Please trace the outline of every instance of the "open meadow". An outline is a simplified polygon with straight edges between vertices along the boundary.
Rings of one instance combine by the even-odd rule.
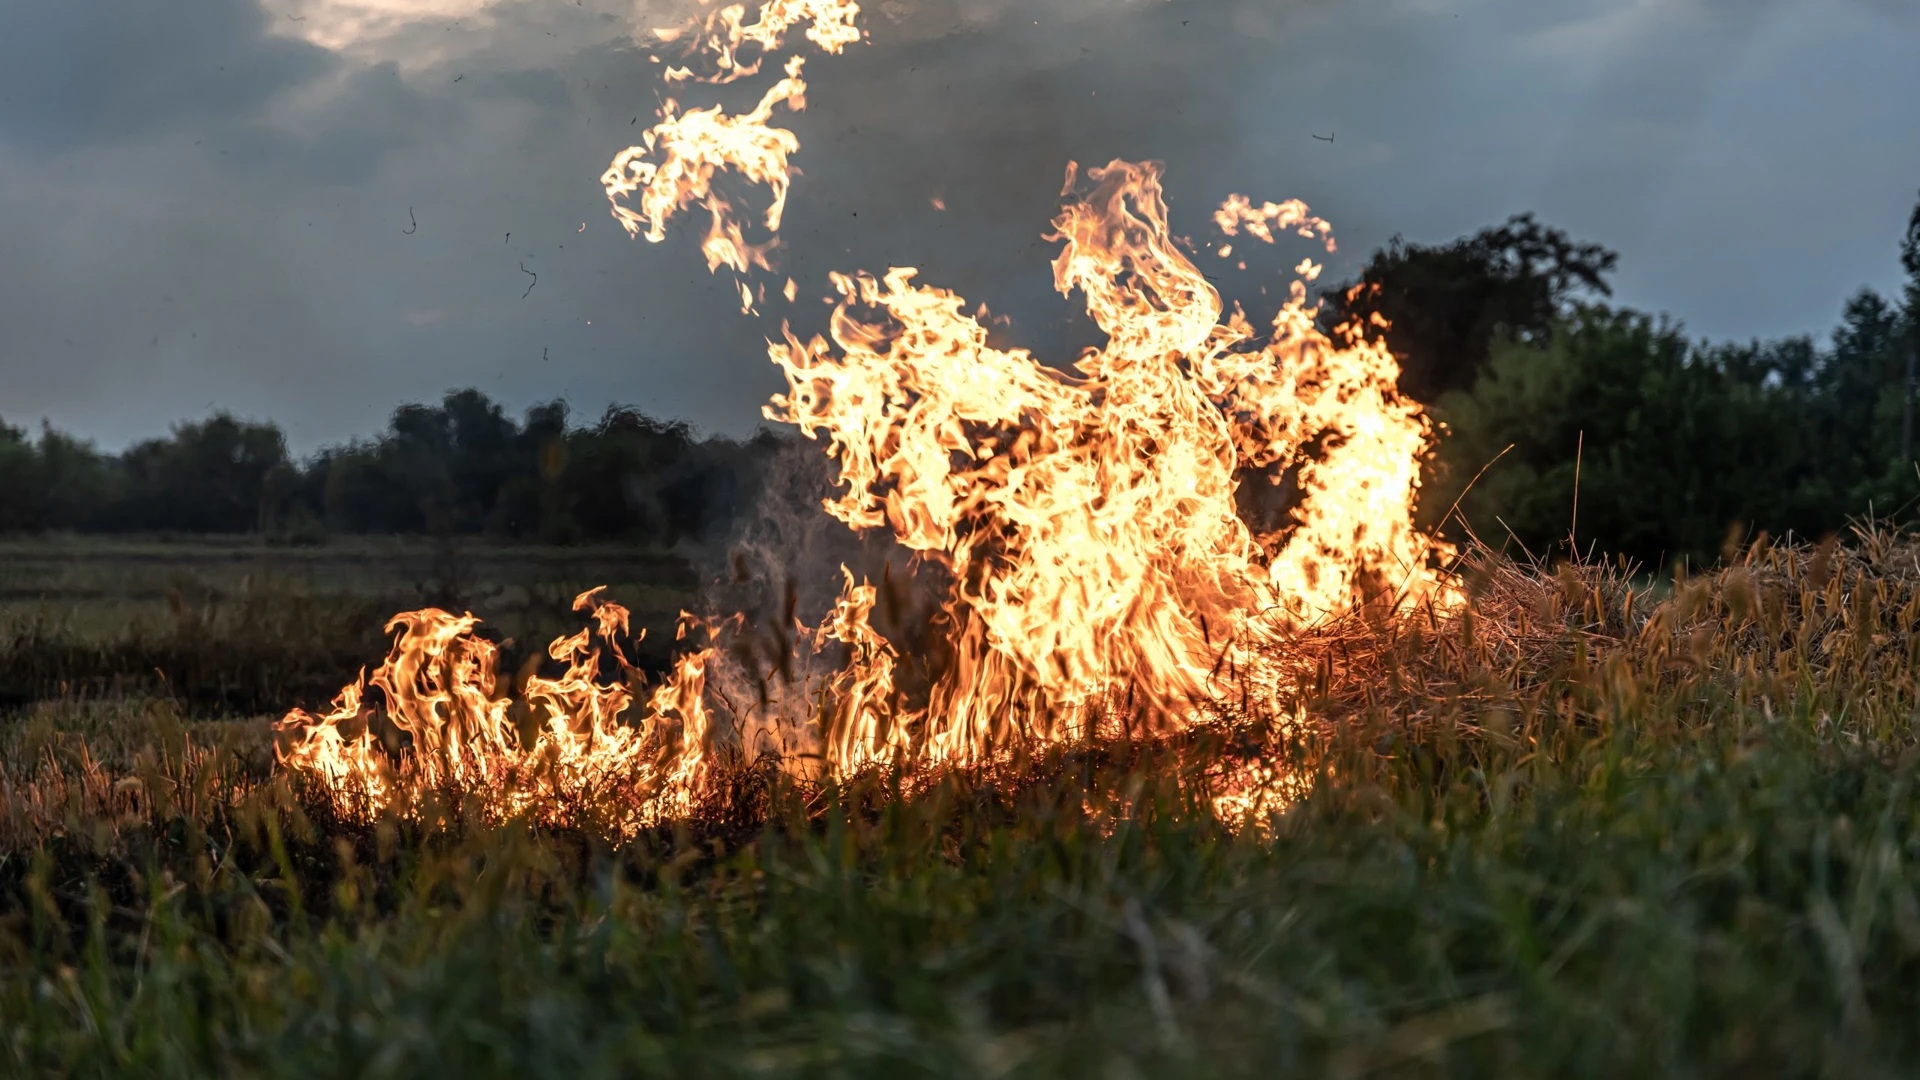
[[[664,667],[678,611],[697,602],[699,579],[685,558],[628,546],[544,547],[452,540],[351,537],[308,546],[268,545],[256,537],[161,539],[52,538],[0,540],[0,699],[11,708],[50,697],[93,699],[127,692],[158,693],[198,716],[273,715],[293,705],[323,705],[355,672],[385,652],[384,620],[394,612],[428,605],[483,609],[490,625],[541,643],[575,623],[568,606],[579,591],[602,584],[616,589],[655,641],[642,645],[641,659]]]
[[[1345,622],[1300,639],[1296,719],[1221,709],[1182,735],[1066,745],[910,780],[878,767],[837,783],[807,784],[742,759],[716,771],[686,814],[631,835],[610,835],[589,817],[497,820],[456,789],[396,811],[355,818],[311,782],[273,767],[269,698],[316,704],[299,679],[335,684],[381,656],[380,606],[419,595],[422,546],[266,551],[241,545],[48,543],[7,547],[9,705],[0,726],[0,1059],[12,1074],[686,1076],[1900,1076],[1920,1047],[1920,823],[1913,786],[1920,665],[1920,545],[1872,531],[1839,548],[1757,548],[1724,570],[1656,588],[1601,566],[1541,570],[1486,557],[1473,566],[1466,614]],[[640,613],[692,593],[689,571],[608,550],[524,550],[471,556],[476,612],[566,621],[516,604],[605,580]],[[1218,796],[1264,761],[1306,792],[1241,816]],[[140,667],[158,656],[181,665],[162,681]]]

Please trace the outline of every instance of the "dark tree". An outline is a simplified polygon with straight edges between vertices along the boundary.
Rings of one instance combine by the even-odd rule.
[[[1901,247],[1901,262],[1909,277],[1906,287],[1906,311],[1908,335],[1903,393],[1903,423],[1899,457],[1903,463],[1913,461],[1914,407],[1916,368],[1920,366],[1920,202],[1916,202]]]
[[[1917,202],[1911,215],[1901,247],[1901,259],[1903,267],[1909,275],[1907,293],[1910,316],[1920,307],[1920,202]]]
[[[1356,283],[1342,287],[1326,298],[1330,326],[1354,320],[1366,327],[1378,326],[1375,315],[1389,323],[1383,336],[1401,364],[1400,389],[1418,401],[1433,402],[1445,391],[1468,388],[1484,367],[1497,333],[1503,328],[1522,341],[1532,341],[1546,334],[1574,297],[1583,292],[1611,295],[1605,276],[1615,268],[1618,255],[1598,245],[1576,243],[1563,232],[1542,225],[1524,213],[1502,225],[1437,248],[1407,244],[1396,236],[1387,248],[1376,252]]]
[[[7,493],[0,501],[0,532],[19,532],[45,528],[46,492],[39,456],[23,430],[0,422],[0,491]]]
[[[223,412],[206,420],[178,425],[170,438],[150,440],[131,447],[119,459],[126,489],[124,509],[115,515],[125,528],[208,533],[250,532],[261,526],[263,499],[270,477],[289,465],[283,434],[272,425],[240,421]]]
[[[500,531],[509,535],[559,541],[575,539],[579,532],[565,516],[560,482],[569,462],[567,439],[569,411],[565,401],[555,401],[529,408],[515,440],[515,469],[504,490],[496,514]]]
[[[518,429],[501,408],[476,389],[469,388],[445,395],[441,410],[446,419],[447,449],[450,456],[448,475],[454,517],[463,532],[484,529],[493,518],[500,493],[514,469],[514,440]]]
[[[38,453],[44,518],[41,528],[68,529],[114,529],[114,506],[121,499],[120,480],[115,462],[99,453],[91,443],[59,432],[43,421]]]
[[[566,465],[557,479],[562,515],[575,527],[587,535],[641,539],[669,545],[679,539],[679,529],[661,501],[661,488],[686,470],[696,444],[686,423],[657,421],[628,408],[610,407],[597,426],[570,437]]]

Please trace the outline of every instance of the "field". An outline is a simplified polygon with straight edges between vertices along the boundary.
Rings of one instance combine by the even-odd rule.
[[[294,704],[322,705],[358,668],[385,653],[384,620],[394,612],[429,605],[480,611],[501,632],[541,643],[577,622],[568,607],[578,591],[602,584],[618,591],[650,636],[640,658],[660,667],[670,658],[675,616],[698,600],[699,576],[683,557],[616,547],[539,548],[357,537],[310,547],[268,546],[253,538],[173,542],[81,539],[0,541],[0,703],[17,706],[52,696],[113,696],[128,690],[169,696],[198,717],[274,714]]]
[[[739,765],[689,819],[617,845],[587,827],[488,826],[455,795],[415,816],[358,823],[272,765],[267,721],[288,704],[314,704],[385,651],[379,624],[392,611],[429,602],[468,604],[508,634],[537,637],[574,626],[564,604],[579,587],[605,583],[652,628],[694,599],[699,579],[684,562],[618,550],[456,549],[364,542],[292,550],[203,543],[16,542],[0,547],[5,715],[0,720],[0,1058],[9,1074],[468,1076],[1826,1076],[1908,1075],[1920,1052],[1920,819],[1912,786],[1920,670],[1920,545],[1871,530],[1839,548],[1758,548],[1717,573],[1655,583],[1600,565],[1546,569],[1481,558],[1469,617],[1345,625],[1298,643],[1303,726],[1280,735],[1255,716],[1165,739],[1059,748],[913,784],[880,772],[823,790]],[[1305,780],[1310,791],[1285,811],[1231,829],[1212,809],[1220,773],[1259,755]]]

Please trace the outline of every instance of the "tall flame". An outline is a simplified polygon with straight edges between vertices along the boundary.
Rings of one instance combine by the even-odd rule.
[[[1157,166],[1115,162],[1085,173],[1090,185],[1054,221],[1056,288],[1081,294],[1107,343],[1080,356],[1071,375],[1040,364],[1027,351],[996,349],[957,293],[915,284],[914,269],[834,279],[840,294],[828,339],[799,340],[790,333],[770,351],[789,383],[765,413],[827,443],[844,489],[825,509],[855,529],[887,527],[900,543],[946,566],[956,584],[947,604],[959,661],[943,676],[926,708],[897,720],[922,731],[925,752],[936,759],[979,755],[1015,729],[1059,738],[1082,735],[1113,693],[1126,692],[1164,724],[1216,694],[1209,682],[1225,653],[1249,664],[1293,628],[1371,602],[1395,607],[1445,593],[1445,579],[1430,566],[1436,547],[1412,527],[1411,512],[1429,428],[1418,406],[1397,394],[1395,361],[1383,347],[1353,338],[1339,345],[1318,331],[1301,281],[1262,339],[1236,308],[1223,325],[1221,296],[1172,240]],[[1296,492],[1288,528],[1257,537],[1238,513],[1235,494],[1250,472],[1290,477]],[[1255,217],[1262,230],[1274,218],[1331,236],[1300,209]]]
[[[1159,165],[1118,162],[1067,174],[1064,208],[1053,222],[1055,288],[1080,297],[1105,340],[1063,370],[988,343],[988,328],[957,293],[918,283],[912,268],[831,277],[837,296],[827,335],[803,340],[787,327],[768,353],[788,382],[764,413],[823,443],[838,469],[838,492],[824,510],[855,530],[884,529],[951,580],[943,610],[951,661],[913,701],[896,686],[897,650],[871,623],[878,590],[846,569],[835,609],[801,641],[845,659],[805,692],[762,705],[708,702],[713,647],[689,653],[631,723],[626,685],[597,677],[605,644],[619,670],[626,612],[592,592],[579,598],[597,626],[552,646],[565,676],[528,682],[524,697],[545,719],[531,739],[514,733],[511,700],[494,694],[494,648],[476,636],[474,618],[428,610],[398,617],[395,651],[372,678],[348,687],[328,715],[288,714],[284,762],[382,806],[407,785],[490,786],[511,812],[538,811],[552,798],[621,785],[634,823],[683,809],[704,776],[715,739],[772,729],[840,775],[873,765],[980,761],[1018,741],[1074,740],[1120,725],[1173,730],[1220,696],[1222,667],[1277,694],[1286,678],[1270,658],[1298,629],[1345,613],[1458,601],[1440,562],[1447,550],[1415,529],[1411,515],[1432,430],[1419,406],[1398,394],[1395,358],[1352,327],[1323,334],[1306,289],[1321,267],[1302,259],[1286,300],[1263,332],[1221,296],[1172,235]],[[802,58],[792,56],[751,112],[666,104],[640,144],[619,153],[602,179],[616,220],[657,243],[673,217],[699,207],[709,220],[703,248],[710,271],[731,270],[750,308],[749,274],[770,269],[799,139],[771,123],[778,107],[805,108]],[[668,81],[730,82],[753,75],[795,27],[828,54],[860,40],[855,4],[833,0],[771,0],[750,23],[740,5],[721,9],[690,33],[665,30],[711,73],[669,68]],[[1331,227],[1297,200],[1260,203],[1234,194],[1213,215],[1220,234],[1272,244],[1291,231],[1335,250]],[[1287,516],[1267,532],[1250,528],[1239,506],[1251,485],[1280,485]],[[369,685],[408,744],[399,758],[381,748],[367,719]],[[730,175],[768,190],[757,240],[741,202],[722,188]],[[1231,807],[1263,805],[1294,781],[1268,769]]]

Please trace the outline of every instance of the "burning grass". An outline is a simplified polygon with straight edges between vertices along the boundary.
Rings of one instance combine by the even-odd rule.
[[[788,383],[766,414],[823,443],[837,475],[826,513],[911,551],[940,613],[918,647],[874,625],[884,588],[847,571],[831,611],[810,626],[787,604],[764,657],[737,617],[680,622],[687,639],[665,677],[645,683],[628,657],[627,611],[595,591],[574,601],[593,628],[554,642],[550,669],[509,672],[472,617],[425,609],[395,618],[393,652],[324,711],[294,710],[276,728],[278,773],[242,746],[209,746],[164,710],[142,715],[158,737],[104,750],[83,738],[23,737],[0,765],[0,1045],[20,1070],[278,1074],[857,1075],[1872,1074],[1914,1057],[1920,937],[1920,825],[1911,794],[1920,546],[1871,529],[1849,547],[1755,549],[1738,566],[1655,593],[1624,571],[1588,564],[1550,572],[1477,553],[1464,565],[1412,523],[1431,424],[1399,391],[1393,355],[1356,325],[1324,334],[1307,295],[1321,268],[1307,257],[1267,329],[1225,301],[1173,231],[1156,164],[1068,167],[1053,275],[1104,334],[1066,370],[988,343],[987,315],[905,269],[837,276],[829,333],[804,340],[788,327],[769,346]],[[764,303],[799,139],[773,122],[805,105],[804,57],[794,52],[748,113],[663,100],[655,122],[602,176],[616,219],[657,242],[674,216],[704,212],[707,267],[733,273],[744,310]],[[829,57],[862,38],[850,0],[775,0],[660,35],[688,46],[665,89],[757,77],[795,30]],[[1213,216],[1223,238],[1334,240],[1304,205],[1230,197]],[[1285,520],[1252,527],[1242,497],[1264,480],[1286,493]],[[734,182],[764,188],[753,215]]]
[[[592,817],[502,820],[455,786],[362,820],[298,777],[274,776],[260,726],[190,724],[160,701],[47,704],[7,729],[0,793],[0,1034],[17,1071],[381,1075],[460,1070],[478,1074],[1349,1075],[1876,1075],[1913,1060],[1920,915],[1920,822],[1912,790],[1920,546],[1870,530],[1846,546],[1762,548],[1726,570],[1663,587],[1592,564],[1551,572],[1481,558],[1467,615],[1345,621],[1287,646],[1306,677],[1277,717],[1239,715],[1237,703],[1173,738],[1079,744],[918,778],[870,770],[826,785],[724,762],[684,817],[627,835]],[[1261,826],[1220,821],[1221,778],[1259,761],[1307,779],[1309,791]]]

